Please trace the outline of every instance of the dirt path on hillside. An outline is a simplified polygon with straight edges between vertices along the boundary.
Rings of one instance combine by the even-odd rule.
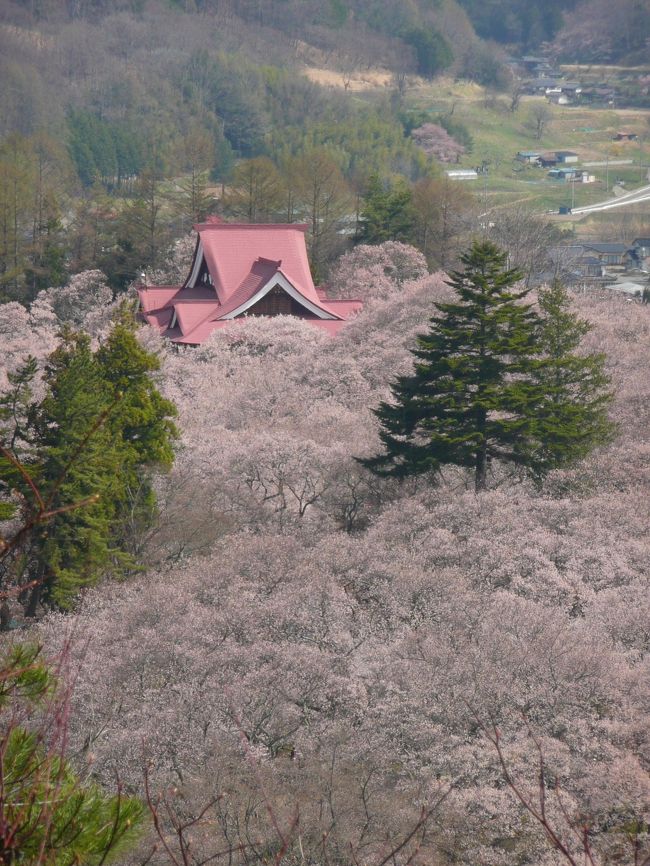
[[[337,71],[321,68],[305,67],[303,72],[310,80],[322,86],[334,87],[355,92],[384,88],[390,85],[392,76],[388,71],[380,69],[359,71],[354,73],[346,74]]]

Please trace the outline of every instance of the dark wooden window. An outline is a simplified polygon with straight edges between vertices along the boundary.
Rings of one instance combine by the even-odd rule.
[[[205,259],[203,259],[199,271],[196,281],[195,286],[204,286],[208,287],[212,286],[212,279],[207,266]]]
[[[294,315],[300,318],[314,318],[313,314],[292,298],[279,286],[276,286],[254,305],[246,311],[245,315],[256,316]]]

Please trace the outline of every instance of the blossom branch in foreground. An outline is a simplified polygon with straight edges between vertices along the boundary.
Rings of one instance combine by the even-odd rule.
[[[548,814],[547,784],[546,780],[547,770],[543,746],[540,740],[533,731],[526,717],[522,716],[537,755],[537,797],[527,794],[521,785],[513,776],[503,748],[501,732],[492,718],[488,727],[472,709],[474,716],[484,735],[494,748],[507,786],[527,812],[543,830],[550,844],[570,866],[599,866],[603,858],[599,858],[593,848],[590,840],[591,826],[581,815],[578,820],[570,815],[557,780],[552,789],[555,796],[555,803],[566,826],[566,831],[562,831]],[[635,822],[633,830],[625,829],[625,837],[632,847],[634,866],[648,866],[650,862],[650,850],[645,850],[641,837],[647,834],[647,827],[639,827]],[[570,836],[574,838],[575,848],[571,843]]]

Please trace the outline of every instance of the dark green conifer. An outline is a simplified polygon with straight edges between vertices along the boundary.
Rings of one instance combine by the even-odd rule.
[[[519,272],[505,267],[506,255],[490,242],[476,242],[468,253],[461,256],[465,271],[453,273],[449,281],[459,297],[453,302],[437,304],[438,314],[431,318],[430,331],[417,339],[415,371],[411,376],[401,376],[393,386],[394,403],[382,403],[376,413],[382,425],[380,436],[386,449],[385,453],[366,462],[375,471],[400,477],[427,472],[437,472],[443,465],[452,464],[473,469],[476,491],[486,488],[488,468],[491,460],[524,462],[529,442],[534,434],[534,409],[538,402],[538,389],[531,375],[534,362],[538,317],[529,305],[521,303],[527,292],[513,288],[521,276]]]
[[[414,235],[415,219],[411,190],[403,181],[389,187],[385,186],[377,174],[373,174],[369,180],[363,207],[360,216],[360,225],[358,233],[358,242],[370,244],[380,244],[389,240],[411,243]]]
[[[432,317],[429,332],[417,338],[415,373],[400,377],[392,387],[394,401],[380,404],[376,412],[382,426],[380,436],[386,451],[363,463],[377,473],[399,477],[437,471],[450,464],[473,470],[476,491],[485,489],[491,461],[511,462],[539,480],[553,468],[570,464],[610,438],[613,430],[605,412],[611,399],[602,355],[581,355],[575,351],[589,327],[569,312],[567,294],[557,285],[540,295],[541,318],[524,299],[528,291],[515,288],[522,274],[506,267],[506,254],[489,242],[475,242],[470,251],[461,257],[465,270],[453,273],[449,281],[458,296],[455,301],[437,304],[438,314]]]
[[[121,442],[123,453],[118,519],[114,523],[114,537],[121,549],[136,555],[139,546],[138,539],[152,522],[157,514],[156,499],[151,483],[151,469],[168,469],[172,464],[174,455],[172,444],[178,433],[172,419],[176,414],[175,405],[161,395],[152,376],[160,367],[159,358],[139,345],[136,335],[136,323],[130,311],[125,306],[119,313],[107,339],[97,352],[96,357],[103,377],[113,395],[119,398],[109,414],[106,424],[113,438]]]
[[[106,420],[117,400],[105,381],[87,335],[66,331],[60,345],[50,357],[46,371],[47,394],[33,413],[31,432],[37,451],[37,464],[30,466],[51,509],[65,509],[46,523],[36,526],[32,536],[30,578],[38,581],[31,593],[27,613],[32,615],[40,598],[44,597],[61,608],[70,608],[83,588],[94,584],[111,565],[123,567],[127,564],[119,549],[114,546],[112,528],[116,520],[122,491],[121,470],[128,458],[128,451]],[[82,508],[70,508],[74,504],[92,497],[92,501]]]
[[[42,866],[63,866],[67,864],[95,866],[111,861],[136,841],[143,814],[142,804],[134,798],[108,794],[96,784],[81,777],[73,768],[67,758],[67,693],[50,669],[45,665],[36,646],[23,644],[9,648],[0,661],[0,716],[2,720],[0,778],[2,793],[2,820],[0,824],[0,848],[4,864],[38,864]]]
[[[535,372],[535,379],[541,391],[541,401],[536,410],[537,436],[537,449],[531,456],[534,472],[542,476],[552,468],[569,465],[585,457],[593,448],[611,440],[616,428],[606,413],[613,397],[609,387],[610,381],[605,372],[605,356],[601,353],[584,354],[579,352],[581,340],[591,329],[590,323],[577,318],[570,308],[570,299],[563,285],[556,281],[552,286],[539,291],[539,303],[542,313],[542,324],[538,344],[542,359]]]

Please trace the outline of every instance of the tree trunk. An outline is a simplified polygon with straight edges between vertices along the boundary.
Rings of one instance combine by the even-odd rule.
[[[9,607],[6,600],[0,606],[0,631],[8,631],[11,619],[11,615]]]
[[[29,593],[25,607],[24,613],[26,618],[34,618],[40,601],[44,576],[44,574],[41,574],[39,568],[39,575]]]
[[[475,474],[475,492],[478,493],[484,491],[487,486],[487,462],[486,445],[484,444],[479,447],[476,453]]]

